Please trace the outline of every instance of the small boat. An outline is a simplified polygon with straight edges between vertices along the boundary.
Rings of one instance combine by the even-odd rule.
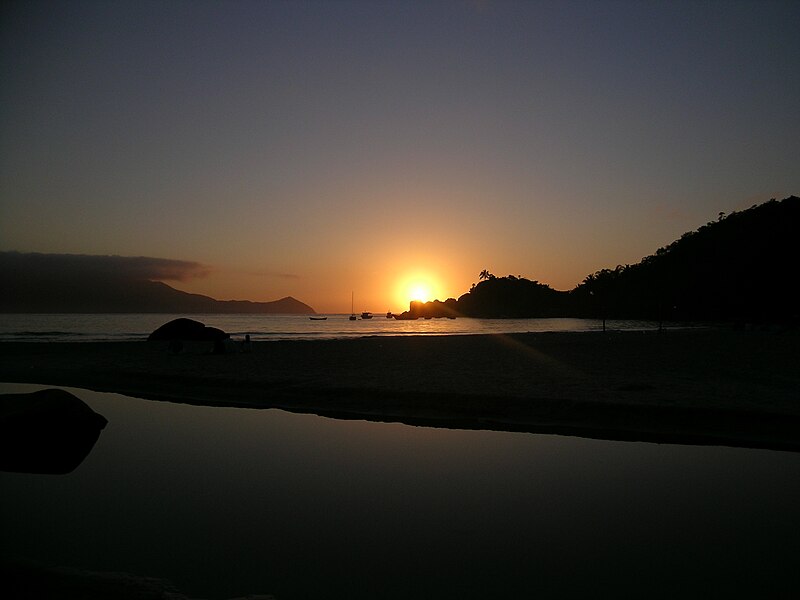
[[[373,317],[372,313],[367,311],[365,311],[361,313],[361,318],[364,319],[372,319]]]
[[[388,319],[392,319],[394,315],[393,314],[391,311],[388,311],[386,314],[386,318]]]
[[[308,318],[311,320],[318,321],[328,320],[326,319],[329,317],[325,316],[312,316]]]
[[[353,303],[353,294],[351,291],[351,315],[349,316],[349,320],[354,322],[357,318],[354,312]]]

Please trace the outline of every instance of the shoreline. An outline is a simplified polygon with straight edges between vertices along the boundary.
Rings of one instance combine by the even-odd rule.
[[[0,342],[0,381],[80,388],[149,399],[201,405],[270,408],[347,419],[360,419],[439,427],[564,434],[603,439],[722,445],[800,451],[800,332],[762,332],[702,329],[659,332],[556,332],[498,335],[420,336],[378,337],[341,340],[253,342],[251,353],[212,355],[202,346],[180,354],[170,354],[165,342]]]

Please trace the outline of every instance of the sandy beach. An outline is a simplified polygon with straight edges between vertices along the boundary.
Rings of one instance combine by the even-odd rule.
[[[202,346],[190,347],[180,354],[171,354],[166,344],[149,342],[68,343],[0,343],[0,381],[34,383],[120,393],[141,398],[208,405],[282,409],[337,417],[401,422],[419,425],[570,434],[596,438],[735,445],[800,450],[800,334],[795,331],[743,331],[710,328],[659,332],[551,333],[464,336],[365,338],[350,340],[261,342],[253,344],[251,352],[214,355]]]

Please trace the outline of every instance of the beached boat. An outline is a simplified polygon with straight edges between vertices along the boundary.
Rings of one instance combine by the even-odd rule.
[[[327,320],[328,317],[326,316],[312,316],[308,318],[311,320],[319,320],[317,321]]]

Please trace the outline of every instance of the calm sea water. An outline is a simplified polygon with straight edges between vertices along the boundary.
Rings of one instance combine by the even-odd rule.
[[[329,315],[326,321],[313,321],[304,315],[232,315],[208,314],[189,316],[194,319],[218,328],[240,338],[247,334],[254,340],[305,339],[326,339],[396,335],[457,335],[487,333],[517,333],[551,331],[589,331],[602,329],[602,321],[590,319],[557,318],[549,319],[474,319],[470,318],[400,321],[377,314],[373,319],[350,321],[347,315]],[[144,339],[159,326],[173,319],[187,315],[152,314],[0,314],[0,341],[118,341]],[[635,330],[655,329],[659,326],[655,321],[607,321],[607,328]]]
[[[436,429],[359,421],[341,421],[277,411],[187,406],[77,390],[71,390],[109,421],[90,455],[71,475],[0,474],[0,554],[83,570],[124,573],[169,579],[189,597],[213,599],[272,593],[279,600],[306,598],[435,598],[440,599],[590,597],[659,598],[790,597],[800,586],[800,453],[603,441],[549,435]],[[29,391],[41,387],[1,384],[0,392]]]

